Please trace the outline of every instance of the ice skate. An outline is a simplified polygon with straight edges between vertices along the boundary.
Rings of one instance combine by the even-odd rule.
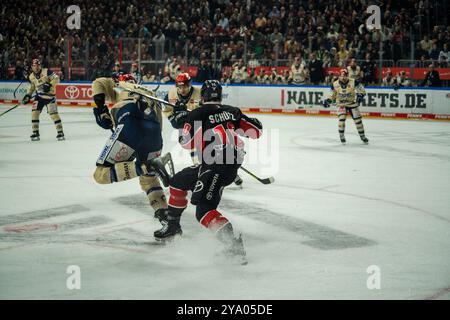
[[[30,136],[32,142],[33,141],[40,141],[40,137],[39,132],[32,132],[34,133]]]
[[[59,132],[57,136],[56,137],[58,141],[62,141],[65,140],[65,137],[63,132]]]
[[[166,242],[174,240],[177,237],[182,235],[182,230],[180,225],[178,221],[170,220],[166,220],[161,223],[163,224],[162,228],[154,232],[154,236],[156,241],[162,242]]]

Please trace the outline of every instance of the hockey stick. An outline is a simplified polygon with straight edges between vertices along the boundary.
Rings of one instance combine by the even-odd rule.
[[[239,168],[241,169],[248,174],[263,184],[265,184],[265,185],[273,183],[275,181],[273,177],[264,178],[262,179],[257,176],[242,166]]]
[[[16,105],[0,114],[0,116],[2,116],[8,112],[11,111],[21,105],[21,103],[20,103]]]
[[[152,95],[150,90],[143,86],[135,84],[125,84],[128,86],[120,85],[119,85],[118,89],[120,90],[124,90],[130,92],[140,95],[160,103],[166,105],[173,107],[175,107],[175,105],[168,102],[162,99],[160,99]],[[133,89],[137,89],[141,91],[138,92]],[[144,93],[147,92],[149,93]]]
[[[20,86],[23,84],[24,80],[22,80],[18,86],[16,88],[13,94],[14,98],[15,100],[16,98],[16,93]]]

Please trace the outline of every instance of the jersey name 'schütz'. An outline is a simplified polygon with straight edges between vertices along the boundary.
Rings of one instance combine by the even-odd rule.
[[[220,113],[210,115],[208,118],[211,124],[219,123],[229,121],[234,121],[238,120],[234,117],[234,115],[228,112],[225,111]]]

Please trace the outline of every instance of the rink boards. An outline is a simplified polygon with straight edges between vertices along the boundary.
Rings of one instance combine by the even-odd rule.
[[[334,116],[336,112],[335,108],[325,109],[322,104],[323,100],[327,98],[330,93],[330,88],[326,86],[267,85],[233,85],[223,85],[223,103],[237,106],[245,111],[255,113],[324,116]],[[450,120],[450,88],[433,88],[411,87],[395,90],[391,87],[366,87],[367,93],[361,105],[361,110],[364,116],[378,118],[415,119]],[[76,106],[93,107],[91,82],[61,82],[57,88],[57,105],[62,106]],[[16,92],[16,98],[13,94],[20,82],[16,81],[0,82],[0,103],[20,103],[19,99],[26,94],[27,84],[22,84]],[[160,98],[164,98],[173,84],[161,84],[156,95]],[[156,88],[158,84],[154,83],[143,84],[152,89]],[[201,84],[193,84],[197,87]]]

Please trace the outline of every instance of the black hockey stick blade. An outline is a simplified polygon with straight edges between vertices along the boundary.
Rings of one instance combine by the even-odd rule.
[[[260,178],[242,166],[239,168],[241,169],[248,174],[263,184],[270,184],[274,182],[275,181],[274,177],[262,178]]]

